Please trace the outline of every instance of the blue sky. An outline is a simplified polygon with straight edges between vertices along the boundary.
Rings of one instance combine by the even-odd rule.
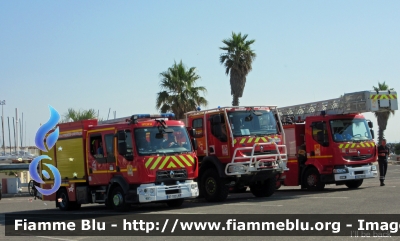
[[[257,40],[253,46],[257,55],[252,71],[248,76],[243,96],[240,100],[240,105],[271,105],[286,106],[339,97],[342,93],[369,90],[380,81],[384,81],[396,90],[400,90],[400,26],[400,1],[235,1],[154,1],[0,1],[0,100],[7,100],[4,109],[5,117],[15,117],[15,107],[20,118],[23,112],[26,123],[26,144],[34,146],[34,137],[40,124],[46,122],[49,117],[48,105],[52,106],[62,115],[70,108],[99,110],[100,116],[107,119],[109,108],[116,113],[118,118],[136,113],[156,113],[155,100],[159,88],[160,74],[175,62],[181,60],[189,67],[196,67],[201,79],[198,84],[207,88],[208,108],[230,105],[232,98],[230,94],[229,78],[219,60],[221,41],[231,36],[232,31],[248,34],[248,38]],[[400,141],[399,113],[389,120],[386,136],[389,141]],[[376,119],[368,112],[365,117],[374,120],[377,133]],[[7,122],[6,118],[6,143],[8,144]]]

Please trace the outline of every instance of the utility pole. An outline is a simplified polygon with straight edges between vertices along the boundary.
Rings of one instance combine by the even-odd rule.
[[[21,119],[19,119],[20,125],[19,124],[20,128],[20,148],[22,151],[23,147],[22,145],[23,143],[23,127]]]
[[[4,131],[4,115],[3,106],[7,103],[5,102],[7,101],[3,100],[1,101],[0,102],[0,103],[2,107],[2,136],[3,146],[4,156],[5,154],[5,146]]]
[[[16,138],[15,136],[16,140],[16,147],[17,155],[19,154],[18,151],[19,151],[18,144],[18,115],[17,108],[15,109],[16,113]]]
[[[21,133],[20,131],[21,135],[21,149],[23,146],[23,142],[24,130],[23,132],[24,129],[23,122],[24,124],[23,119],[23,111],[22,114],[22,121],[20,121],[20,124],[21,128],[20,129]]]
[[[14,145],[15,153],[17,151],[16,148],[17,144],[16,146],[16,142],[15,133],[16,135],[15,129],[15,125],[14,116],[13,119],[13,126],[14,140]]]
[[[10,154],[10,156],[12,151],[11,146],[11,141],[10,128],[9,117],[7,117],[8,119],[8,123],[9,137],[9,142]]]

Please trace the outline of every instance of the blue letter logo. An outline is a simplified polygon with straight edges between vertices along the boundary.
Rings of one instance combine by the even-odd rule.
[[[46,152],[52,148],[55,144],[58,138],[59,134],[59,130],[58,126],[52,133],[50,133],[46,139],[47,150],[44,142],[46,134],[56,126],[60,118],[60,116],[56,110],[53,107],[49,106],[50,110],[50,119],[43,125],[39,129],[36,134],[35,141],[36,146],[42,151]],[[40,193],[47,196],[53,194],[58,190],[61,185],[61,176],[59,171],[54,165],[44,163],[51,171],[54,176],[54,186],[50,189],[44,189],[37,187],[36,188]],[[43,184],[44,182],[39,175],[37,168],[41,160],[44,159],[52,160],[48,155],[42,155],[37,157],[30,163],[29,168],[29,172],[32,178],[35,182]],[[51,178],[49,174],[46,170],[42,170],[42,175],[47,179]]]

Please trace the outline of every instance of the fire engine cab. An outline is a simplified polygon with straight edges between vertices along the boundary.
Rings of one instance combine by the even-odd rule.
[[[362,185],[364,179],[377,177],[377,168],[373,163],[377,161],[377,149],[374,139],[373,125],[371,121],[366,120],[361,113],[398,110],[397,95],[395,91],[362,91],[351,93],[347,93],[339,98],[298,105],[279,108],[279,113],[284,124],[285,136],[288,149],[288,171],[286,171],[286,178],[277,185],[294,186],[301,186],[310,190],[322,190],[328,184],[345,185],[349,188],[357,188]]]
[[[63,210],[78,209],[82,204],[95,203],[103,203],[108,207],[120,210],[127,210],[130,204],[157,202],[165,202],[171,207],[177,207],[181,205],[185,198],[196,198],[199,193],[197,184],[194,180],[198,175],[198,161],[195,152],[197,142],[190,138],[183,122],[174,120],[174,114],[167,113],[158,115],[138,114],[128,117],[99,122],[95,119],[59,124],[59,138],[55,145],[46,153],[52,160],[43,159],[40,168],[49,171],[45,164],[49,163],[57,167],[62,177],[62,185],[55,194],[48,196],[42,196],[43,201],[56,201],[56,206]],[[54,181],[54,177],[44,184],[40,184],[42,188],[50,189]]]
[[[276,178],[280,179],[284,177],[282,174],[286,168],[286,149],[281,122],[278,115],[276,106],[251,106],[237,107],[219,107],[215,109],[201,110],[186,113],[186,126],[193,132],[198,144],[197,154],[200,166],[198,182],[200,189],[200,195],[209,201],[222,201],[227,198],[230,186],[245,191],[248,186],[255,197],[267,197],[275,193]]]

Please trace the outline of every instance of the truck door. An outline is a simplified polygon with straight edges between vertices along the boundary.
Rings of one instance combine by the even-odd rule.
[[[92,185],[101,185],[108,184],[108,172],[109,166],[108,168],[107,160],[105,154],[105,147],[104,140],[103,136],[101,132],[91,132],[88,138],[89,142],[87,144],[87,150],[89,150],[88,157],[88,162],[89,184]]]
[[[210,135],[208,146],[209,144],[209,153],[210,155],[214,155],[221,159],[229,159],[228,140],[227,132],[227,128],[224,114],[217,114],[215,115],[211,115],[210,122]]]
[[[117,135],[118,133],[117,146],[117,161],[119,169],[123,176],[131,182],[138,181],[139,177],[135,174],[137,174],[137,170],[138,168],[137,163],[134,158],[134,153],[132,141],[132,132],[129,130],[118,130]],[[125,137],[126,138],[119,139],[121,135]]]
[[[329,140],[329,129],[326,122],[318,121],[320,122],[315,122],[311,123],[311,135],[307,135],[308,140],[306,142],[311,144],[311,146],[307,145],[310,148],[306,148],[310,151],[310,157],[308,163],[312,161],[317,168],[318,168],[320,172],[324,169],[323,166],[329,165],[332,161],[333,156],[332,154],[332,150],[330,147],[331,144]]]
[[[107,181],[110,180],[114,173],[116,173],[117,170],[116,169],[117,166],[115,152],[115,140],[116,138],[114,137],[115,133],[114,130],[112,130],[104,132],[105,148],[105,156],[108,168],[108,177]]]

